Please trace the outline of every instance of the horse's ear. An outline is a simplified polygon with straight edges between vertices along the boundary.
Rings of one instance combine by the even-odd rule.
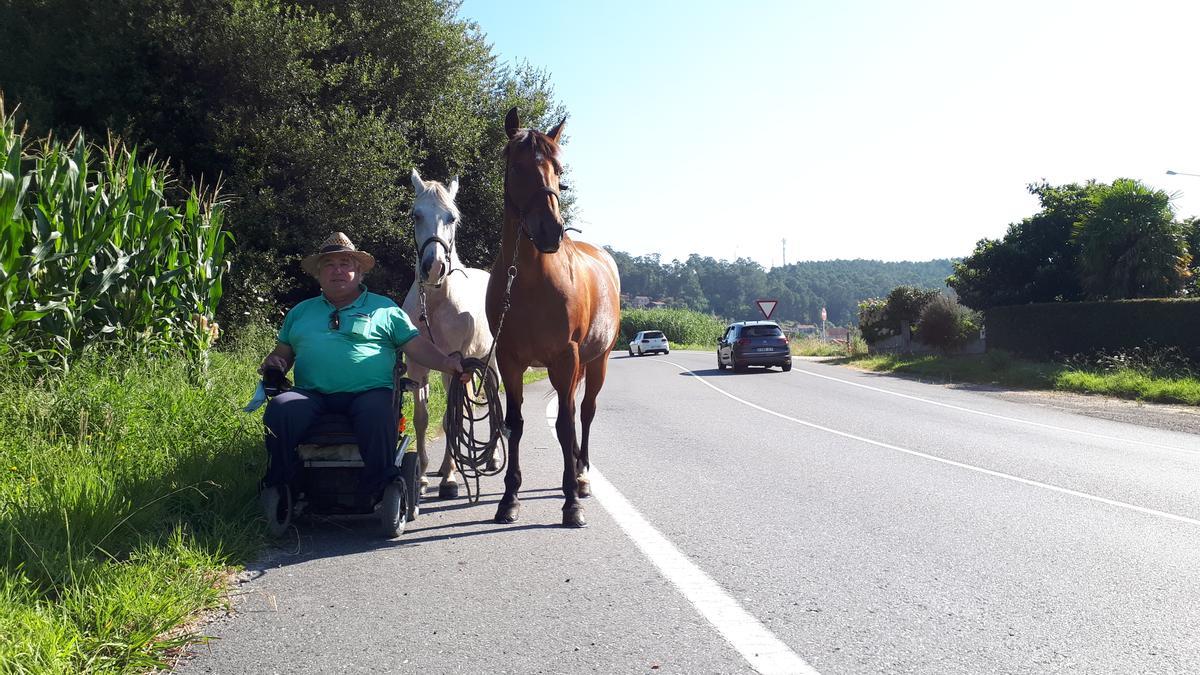
[[[459,188],[459,178],[456,174],[452,179],[449,184],[447,189],[451,199],[454,199],[456,195]]]
[[[411,177],[412,184],[417,193],[423,192],[426,188],[416,168],[412,168]]]
[[[565,116],[560,122],[547,133],[547,136],[551,138],[556,143],[558,143],[562,132],[565,127],[566,120]]]
[[[505,119],[505,130],[509,139],[512,139],[517,133],[520,128],[520,124],[516,105],[507,112]]]

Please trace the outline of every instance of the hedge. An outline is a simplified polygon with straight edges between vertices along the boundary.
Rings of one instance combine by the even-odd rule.
[[[997,307],[986,311],[986,338],[988,350],[999,349],[1036,358],[1125,350],[1152,344],[1159,347],[1176,347],[1193,362],[1200,363],[1200,299],[1142,299],[1106,302],[1045,303]]]

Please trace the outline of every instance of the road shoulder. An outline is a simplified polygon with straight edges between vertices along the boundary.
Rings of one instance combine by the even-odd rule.
[[[1106,396],[1049,390],[1017,389],[992,385],[965,383],[947,383],[931,382],[918,377],[894,373],[883,373],[856,368],[851,364],[840,364],[862,373],[879,377],[898,378],[946,388],[971,391],[1018,403],[1044,407],[1081,415],[1158,429],[1196,434],[1200,434],[1200,407],[1178,404],[1170,404],[1139,401]],[[796,357],[816,362],[830,362],[838,359],[823,357]]]

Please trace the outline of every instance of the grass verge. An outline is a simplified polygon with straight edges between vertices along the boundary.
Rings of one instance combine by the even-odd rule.
[[[897,373],[945,383],[972,383],[1031,389],[1045,389],[1104,395],[1152,402],[1200,405],[1200,379],[1190,373],[1162,374],[1127,367],[1107,369],[1091,368],[1074,365],[1034,361],[1018,358],[1003,352],[988,352],[987,354],[948,357],[932,355],[922,356],[890,355],[863,356],[843,360],[848,364],[871,371]]]
[[[199,611],[219,606],[223,600],[225,570],[254,556],[262,540],[255,499],[256,483],[265,463],[259,417],[238,412],[255,385],[258,354],[213,354],[210,369],[201,382],[191,380],[185,363],[116,355],[88,357],[55,381],[34,381],[20,373],[0,372],[0,545],[4,546],[0,583],[0,673],[143,672],[161,666],[171,651],[196,638],[195,634],[175,631]]]

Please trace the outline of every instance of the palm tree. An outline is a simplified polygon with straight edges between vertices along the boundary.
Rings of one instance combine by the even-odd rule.
[[[1174,222],[1169,196],[1163,190],[1154,190],[1132,179],[1118,179],[1110,185],[1099,186],[1091,196],[1093,207],[1088,215],[1076,223],[1074,235],[1080,246],[1079,270],[1083,287],[1095,299],[1118,299],[1174,296],[1180,294],[1191,276],[1189,265],[1191,261],[1182,224]]]

